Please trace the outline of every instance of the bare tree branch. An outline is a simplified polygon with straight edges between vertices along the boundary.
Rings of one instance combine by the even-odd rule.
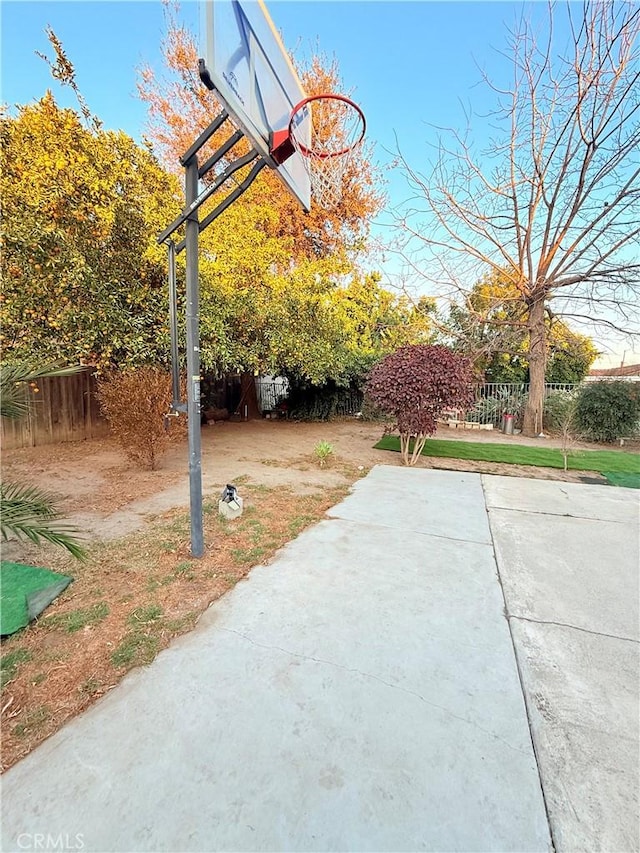
[[[640,305],[640,53],[640,8],[609,0],[585,1],[579,6],[549,4],[547,34],[539,37],[524,18],[510,35],[508,51],[514,73],[510,89],[498,89],[485,77],[499,100],[491,122],[501,133],[480,157],[474,154],[469,130],[464,136],[454,130],[440,132],[433,168],[426,175],[409,164],[398,149],[398,161],[412,193],[399,219],[404,235],[404,257],[411,258],[409,267],[441,291],[465,296],[488,269],[519,297],[524,311],[491,322],[527,324],[532,391],[525,420],[527,432],[541,428],[542,394],[548,340],[544,322],[549,301],[554,300],[554,312],[625,332],[631,331]],[[557,57],[553,26],[560,14],[568,15],[570,42],[565,54]],[[576,313],[572,305],[585,306]]]

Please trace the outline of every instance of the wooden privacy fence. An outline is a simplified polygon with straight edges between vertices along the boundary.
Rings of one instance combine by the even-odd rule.
[[[38,392],[29,389],[31,405],[29,415],[21,420],[2,419],[1,435],[3,448],[7,449],[97,438],[108,435],[107,421],[101,416],[96,396],[97,384],[92,370],[88,369],[76,374],[37,380]]]

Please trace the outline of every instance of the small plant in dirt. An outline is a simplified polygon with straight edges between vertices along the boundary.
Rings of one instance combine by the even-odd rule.
[[[374,405],[393,417],[400,436],[402,460],[405,465],[415,465],[428,436],[436,432],[438,415],[447,408],[466,408],[471,406],[474,398],[472,369],[469,360],[440,345],[412,345],[402,347],[382,360],[372,369],[364,391]]]
[[[254,547],[238,548],[232,549],[231,554],[234,560],[238,564],[256,564],[265,553],[265,548],[259,545],[255,545]],[[239,579],[234,577],[234,584]]]
[[[92,677],[86,680],[79,685],[78,690],[80,693],[88,696],[94,696],[100,692],[103,684],[97,679]]]
[[[558,430],[561,440],[561,451],[563,456],[564,470],[567,471],[568,467],[568,457],[576,448],[576,446],[584,437],[580,431],[576,415],[577,411],[578,398],[574,395],[568,395],[565,402],[564,408],[557,413],[557,418]]]
[[[98,397],[101,409],[108,421],[111,433],[118,441],[129,459],[145,468],[152,470],[158,468],[162,457],[172,441],[184,438],[186,427],[186,418],[165,417],[169,411],[172,397],[171,375],[164,370],[154,367],[144,367],[124,372],[114,372],[104,376],[98,383]]]
[[[581,388],[576,409],[576,422],[580,430],[585,436],[594,441],[611,442],[623,437],[632,437],[640,431],[640,389],[635,388],[635,383],[620,381],[600,381],[587,383]]]
[[[586,439],[579,426],[577,418],[578,390],[555,391],[545,399],[543,416],[547,429],[561,439],[561,450],[563,457],[565,472],[568,467],[568,457],[576,448],[577,443]]]
[[[193,628],[197,620],[197,614],[190,612],[180,617],[165,620],[164,629],[170,634],[174,635],[182,633]]]
[[[41,705],[27,711],[24,715],[21,722],[12,729],[12,733],[19,737],[22,737],[32,731],[42,726],[50,717],[50,711],[47,705]]]
[[[318,460],[320,467],[325,467],[329,458],[333,453],[333,445],[327,441],[322,440],[315,445],[314,452],[315,455]]]
[[[128,624],[133,627],[154,622],[162,617],[163,611],[161,607],[155,604],[152,604],[140,607],[135,609],[129,616],[127,620]]]
[[[304,515],[297,516],[291,519],[288,526],[291,537],[295,537],[314,520],[312,515],[308,514],[302,514]]]

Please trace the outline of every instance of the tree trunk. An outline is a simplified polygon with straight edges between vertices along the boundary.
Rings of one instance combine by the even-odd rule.
[[[400,433],[400,439],[401,455],[403,464],[409,466],[409,453],[410,441],[411,437],[410,433]]]
[[[530,305],[528,321],[529,339],[529,393],[524,413],[523,434],[527,436],[536,436],[543,431],[543,412],[547,350],[546,343],[545,310],[544,296],[542,296]]]
[[[244,419],[250,420],[255,419],[260,417],[260,410],[257,397],[255,378],[253,373],[244,372],[241,376],[241,398],[235,413]]]
[[[409,464],[413,467],[421,454],[424,447],[428,436],[423,433],[418,433],[415,440],[413,451]]]

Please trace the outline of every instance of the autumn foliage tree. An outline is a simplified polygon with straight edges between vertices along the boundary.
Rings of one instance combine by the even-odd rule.
[[[368,306],[363,308],[361,281],[357,260],[366,245],[371,219],[381,205],[380,177],[371,160],[371,152],[364,145],[343,176],[340,203],[330,211],[312,203],[312,211],[306,214],[269,168],[264,170],[247,191],[200,236],[200,341],[202,365],[207,369],[281,373],[318,386],[330,380],[346,384],[355,366],[374,352],[378,356],[388,351],[391,340],[414,341],[425,331],[426,321],[395,301],[381,286],[379,277],[367,278]],[[198,53],[193,35],[180,24],[176,7],[167,3],[167,31],[164,43],[164,67],[161,74],[148,67],[141,69],[138,91],[149,110],[148,135],[169,170],[180,171],[179,158],[223,109],[215,94],[204,87],[198,77]],[[300,72],[304,88],[309,94],[342,91],[337,64],[316,56]],[[203,162],[227,139],[230,130],[226,124],[205,146],[199,156]],[[242,139],[233,149],[232,158],[242,153],[249,143]],[[218,200],[217,195],[201,209],[201,219]]]
[[[169,352],[166,249],[156,244],[156,236],[181,209],[183,197],[176,174],[160,165],[149,142],[139,147],[126,134],[104,131],[77,89],[74,68],[53,31],[48,32],[55,58],[47,60],[55,80],[76,92],[79,110],[61,109],[51,93],[1,119],[3,220],[1,321],[4,358],[12,360],[36,357],[42,361],[85,362],[106,370],[138,365],[167,364]],[[200,236],[200,338],[202,367],[212,371],[286,372],[318,385],[330,380],[347,384],[357,367],[400,343],[424,339],[427,324],[422,316],[382,288],[378,276],[362,277],[353,261],[365,238],[369,217],[378,203],[365,162],[345,177],[346,197],[353,211],[307,218],[273,176],[263,173],[242,198]],[[177,174],[178,157],[216,113],[219,105],[197,77],[193,39],[173,22],[169,30],[166,62],[175,79],[166,91],[148,78],[153,142]],[[179,318],[184,316],[184,258],[178,255]],[[331,87],[324,77],[317,86]]]
[[[379,362],[372,370],[365,387],[365,394],[381,410],[394,418],[400,435],[402,460],[405,465],[414,465],[423,449],[427,438],[437,430],[437,416],[447,408],[467,407],[472,404],[474,395],[472,384],[473,376],[470,361],[441,345],[414,345],[402,347]]]
[[[255,228],[266,228],[267,235],[286,239],[291,258],[313,258],[362,249],[369,232],[370,221],[382,204],[381,177],[372,160],[370,148],[360,147],[343,178],[342,198],[337,207],[328,211],[314,204],[309,214],[304,213],[297,202],[269,169],[263,171],[252,189],[237,203],[258,208]],[[221,111],[222,107],[215,94],[203,86],[198,75],[198,53],[194,35],[180,23],[177,8],[169,3],[166,7],[166,33],[163,43],[164,65],[163,74],[147,66],[141,69],[138,90],[149,111],[148,134],[168,169],[179,170],[179,158]],[[299,68],[303,88],[310,95],[329,92],[341,92],[343,88],[337,64],[315,55],[306,68]],[[222,128],[202,151],[203,160],[213,152],[229,134]],[[261,222],[259,208],[266,202],[278,215],[267,223]]]

